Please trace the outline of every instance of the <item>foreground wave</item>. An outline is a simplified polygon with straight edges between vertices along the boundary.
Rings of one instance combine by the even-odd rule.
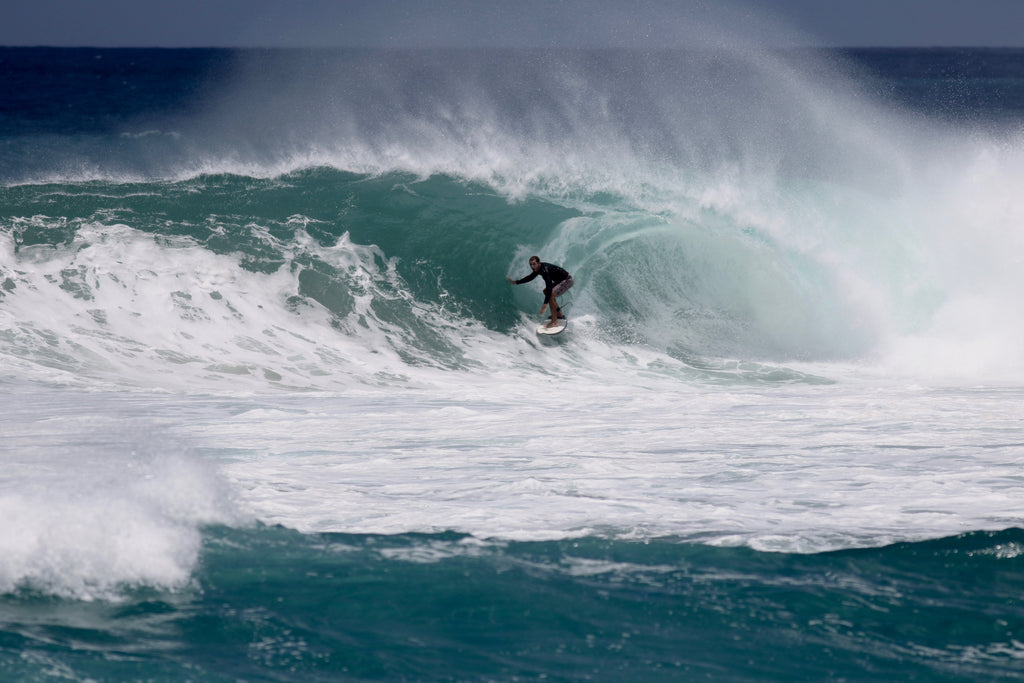
[[[0,670],[9,676],[28,675],[55,661],[67,678],[88,679],[131,676],[167,678],[310,680],[512,680],[529,676],[557,680],[685,680],[726,675],[732,681],[792,681],[848,680],[1021,681],[1023,611],[1020,602],[1024,533],[1018,529],[856,551],[795,555],[657,541],[634,543],[588,538],[557,542],[487,543],[457,535],[303,535],[280,528],[207,529],[200,567],[189,590],[170,594],[148,589],[131,590],[115,603],[55,603],[30,589],[0,598],[5,616],[0,628]]]

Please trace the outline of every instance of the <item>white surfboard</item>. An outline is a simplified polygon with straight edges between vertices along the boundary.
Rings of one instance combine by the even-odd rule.
[[[558,319],[558,325],[554,327],[547,327],[546,324],[540,325],[537,329],[537,334],[542,335],[556,335],[564,331],[567,327],[567,319]]]

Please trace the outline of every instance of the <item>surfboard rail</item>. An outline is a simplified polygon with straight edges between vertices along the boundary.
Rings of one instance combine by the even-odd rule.
[[[548,327],[546,323],[539,326],[536,331],[538,335],[556,335],[562,333],[568,327],[568,320],[563,318],[558,321],[558,325],[554,327]]]

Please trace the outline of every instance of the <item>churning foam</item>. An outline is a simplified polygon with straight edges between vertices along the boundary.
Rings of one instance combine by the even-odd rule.
[[[24,588],[77,599],[115,598],[123,589],[142,585],[179,589],[187,584],[200,554],[202,524],[242,522],[218,474],[146,417],[133,410],[131,399],[81,394],[71,401],[77,405],[72,410],[67,394],[20,392],[18,405],[8,405],[5,416],[4,469],[0,482],[0,518],[4,519],[0,542],[0,593]]]

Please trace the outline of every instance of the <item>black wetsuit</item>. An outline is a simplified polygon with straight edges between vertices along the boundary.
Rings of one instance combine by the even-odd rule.
[[[545,283],[545,288],[543,294],[545,303],[549,303],[552,289],[558,284],[569,278],[570,274],[561,267],[551,264],[542,262],[539,270],[533,271],[530,275],[515,281],[517,285],[526,283],[531,281],[539,275],[542,277]]]

